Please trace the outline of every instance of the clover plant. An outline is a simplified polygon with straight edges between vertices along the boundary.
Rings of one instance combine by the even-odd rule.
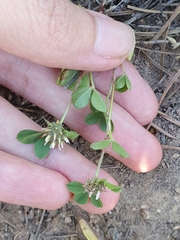
[[[112,79],[108,94],[104,100],[101,95],[97,90],[93,78],[92,72],[87,72],[72,70],[62,69],[57,80],[57,84],[71,91],[72,91],[70,103],[68,105],[61,119],[54,122],[50,122],[46,120],[47,127],[42,129],[42,131],[28,130],[23,130],[18,133],[17,138],[19,141],[25,144],[34,144],[34,150],[36,155],[39,159],[43,159],[49,154],[50,150],[57,146],[61,151],[65,143],[72,141],[80,135],[73,131],[66,130],[63,126],[64,121],[72,104],[76,109],[81,109],[89,105],[90,107],[90,113],[83,119],[87,125],[98,124],[100,129],[105,133],[105,138],[97,142],[92,143],[90,147],[95,150],[101,150],[101,153],[96,171],[94,176],[92,179],[88,179],[85,183],[75,182],[70,182],[66,185],[70,192],[74,194],[74,201],[80,204],[85,204],[89,201],[98,208],[103,206],[100,196],[102,191],[106,191],[107,188],[114,192],[119,192],[122,190],[122,186],[117,186],[110,183],[105,179],[101,179],[98,177],[100,168],[102,163],[106,147],[111,147],[112,150],[124,158],[128,158],[129,156],[125,149],[115,140],[113,136],[114,126],[112,118],[112,111],[115,91],[122,93],[131,89],[131,84],[123,69],[123,75],[116,78],[114,76],[114,71],[113,69]]]

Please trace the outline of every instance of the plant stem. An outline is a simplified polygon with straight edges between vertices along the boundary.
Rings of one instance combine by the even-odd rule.
[[[111,139],[112,137],[112,132],[111,125],[112,111],[114,99],[115,88],[115,84],[114,69],[113,71],[113,78],[111,84],[111,96],[109,110],[108,116],[107,127],[107,135],[110,135]]]
[[[122,63],[121,65],[123,73],[124,76],[125,72],[124,65]]]
[[[98,165],[96,171],[95,177],[97,178],[99,174],[100,169],[104,156],[105,152],[104,148],[101,153],[101,155],[99,159]]]
[[[111,95],[112,89],[112,82],[111,82],[109,91],[106,98],[106,105],[108,109],[108,103]]]
[[[111,125],[112,111],[114,99],[115,88],[115,84],[114,69],[113,71],[113,77],[108,95],[106,101],[107,99],[106,104],[107,104],[109,97],[110,99],[110,105],[108,110],[108,114],[107,129],[106,134],[108,138],[109,136],[112,140],[112,132]],[[96,171],[95,177],[98,177],[99,172],[103,159],[105,152],[104,148],[101,153]]]
[[[93,79],[92,72],[90,72],[90,82],[92,86],[92,87],[95,91],[95,87]]]
[[[62,117],[60,121],[60,123],[61,125],[64,121],[70,108],[72,102],[70,101]]]

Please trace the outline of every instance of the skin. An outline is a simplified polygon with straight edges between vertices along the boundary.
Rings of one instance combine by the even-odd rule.
[[[59,119],[62,115],[70,99],[70,92],[55,85],[60,67],[93,71],[94,77],[97,88],[103,95],[107,93],[112,73],[111,69],[115,67],[117,76],[122,72],[120,65],[123,61],[124,68],[132,83],[132,90],[123,94],[116,94],[113,110],[113,119],[115,126],[114,138],[125,148],[130,155],[130,159],[122,159],[108,148],[107,152],[133,170],[139,172],[149,171],[157,166],[161,160],[162,154],[160,145],[154,137],[142,127],[155,117],[158,106],[156,98],[150,88],[131,63],[124,61],[134,46],[134,38],[129,27],[120,28],[122,35],[132,36],[122,41],[126,41],[126,47],[118,50],[121,57],[114,57],[107,58],[95,53],[94,48],[97,31],[95,17],[99,18],[99,14],[84,10],[66,1],[49,1],[45,3],[41,1],[27,1],[23,0],[13,3],[9,0],[1,0],[0,15],[2,37],[0,41],[0,83],[30,101]],[[73,199],[66,186],[69,181],[77,181],[84,182],[95,175],[96,166],[67,144],[61,152],[55,148],[45,160],[39,160],[34,154],[33,146],[20,144],[16,139],[17,133],[23,129],[42,129],[37,124],[17,110],[4,99],[0,97],[0,190],[0,200],[5,202],[26,205],[46,209],[57,209]],[[81,110],[72,108],[64,122],[90,142],[98,141],[105,136],[96,125],[86,126],[83,121],[85,115],[89,112],[88,108]],[[81,206],[86,211],[99,214],[109,211],[115,206],[119,199],[119,194],[108,191],[100,195],[103,202],[103,208],[97,209],[89,203]],[[108,174],[101,169],[99,177],[104,178],[114,184],[118,183]],[[7,9],[13,13],[7,15]]]

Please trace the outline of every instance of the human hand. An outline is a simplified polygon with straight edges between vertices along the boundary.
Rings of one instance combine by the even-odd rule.
[[[66,1],[19,1],[15,3],[7,0],[0,7],[0,29],[1,33],[0,46],[0,83],[42,108],[59,119],[62,115],[70,98],[71,93],[64,89],[59,87],[55,83],[59,72],[58,68],[64,68],[95,71],[94,76],[97,89],[103,94],[106,94],[111,78],[111,71],[106,71],[120,65],[134,48],[134,35],[129,27],[110,19],[103,15],[82,9]],[[71,199],[71,195],[65,185],[70,181],[76,181],[83,182],[94,175],[96,167],[83,156],[68,145],[60,152],[55,148],[46,159],[40,160],[35,157],[32,146],[23,145],[16,140],[17,133],[23,129],[41,129],[38,125],[25,116],[2,98],[0,98],[0,129],[1,164],[0,171],[0,200],[6,202],[32,206],[47,209],[59,208]],[[148,171],[156,167],[161,158],[161,149],[157,140],[141,126],[146,124],[152,120],[156,114],[157,108],[157,101],[151,89],[138,73],[131,63],[124,61],[125,70],[132,83],[132,91],[116,95],[113,113],[113,119],[115,126],[114,138],[128,151],[130,159],[122,159],[109,150],[110,154],[135,171],[142,172]],[[66,124],[79,133],[90,142],[100,140],[103,133],[95,126],[87,126],[83,121],[84,117],[88,112],[88,108],[82,111],[72,108],[66,119]],[[86,211],[99,214],[111,210],[118,201],[119,194],[107,191],[101,195],[104,208],[98,209],[89,203],[83,206]],[[117,182],[108,174],[102,170],[98,176],[115,184]],[[117,68],[117,74],[121,69]]]

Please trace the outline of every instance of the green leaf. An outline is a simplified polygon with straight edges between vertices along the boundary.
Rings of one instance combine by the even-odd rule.
[[[26,129],[28,130],[23,130],[19,132],[16,138],[18,138],[16,139],[22,143],[27,144],[31,144],[36,142],[40,137],[43,133],[38,131],[32,130],[30,130]]]
[[[122,88],[126,85],[126,75],[122,75],[116,78],[115,89],[118,90]]]
[[[114,124],[112,120],[111,121],[111,133],[115,132],[114,131]]]
[[[100,121],[99,124],[100,129],[104,132],[106,132],[107,128],[107,124],[105,114],[103,113]]]
[[[112,144],[112,149],[122,157],[124,158],[128,158],[129,156],[129,155],[124,148],[117,143],[118,142],[113,141]]]
[[[78,78],[77,79],[71,82],[69,86],[68,83],[65,87],[65,90],[67,88],[68,90],[73,91],[74,91],[76,87],[77,81],[76,81]],[[68,87],[66,87],[66,86],[67,86]]]
[[[80,72],[76,70],[73,70],[63,69],[60,74],[57,80],[57,85],[64,86],[62,87],[67,87],[68,89],[73,91],[76,85],[76,80],[78,79]]]
[[[107,112],[107,108],[105,103],[101,96],[97,90],[93,90],[91,97],[91,103],[94,108],[101,112]]]
[[[120,92],[124,92],[128,90],[128,89],[131,90],[131,84],[129,79],[127,75],[125,74],[117,78],[116,79],[115,87],[116,91]]]
[[[90,84],[90,81],[89,74],[86,74],[82,76],[80,83],[78,87],[79,88],[89,88]]]
[[[89,89],[88,87],[78,87],[72,94],[72,100],[74,101],[78,99],[83,93]]]
[[[112,142],[111,140],[103,140],[101,141],[92,143],[90,146],[92,149],[97,150],[104,149],[108,147],[109,147]]]
[[[74,194],[84,193],[84,191],[83,184],[79,182],[70,182],[66,185],[68,189],[68,190]]]
[[[101,200],[99,199],[96,200],[96,196],[94,195],[92,195],[90,199],[92,204],[98,208],[99,208],[103,207],[103,204]]]
[[[74,107],[79,108],[77,109],[83,108],[89,103],[92,90],[92,87],[88,88],[88,87],[84,88],[80,88],[80,89],[78,88],[72,95],[72,100]]]
[[[95,108],[93,106],[90,101],[90,108],[92,112],[97,112],[99,111]]]
[[[65,136],[73,141],[75,139],[80,135],[78,133],[74,131],[70,131],[64,130]]]
[[[88,201],[89,197],[87,192],[82,192],[84,193],[75,194],[74,197],[74,201],[78,203],[79,204],[86,204]]]
[[[114,192],[118,192],[117,193],[122,191],[122,187],[120,186],[115,185],[108,182],[105,182],[104,185],[109,189]]]
[[[100,123],[102,116],[103,118],[103,113],[101,112],[97,112],[99,111],[95,112],[92,112],[85,117],[85,123],[89,125],[98,123],[99,121]]]
[[[44,146],[45,141],[45,137],[41,138],[35,143],[35,148],[34,148],[36,156],[40,159],[44,158],[49,154],[50,150],[50,143],[48,143],[45,145]]]
[[[128,89],[126,85],[124,87],[117,90],[117,89],[115,90],[121,93],[123,93],[127,91]]]
[[[100,129],[104,132],[106,132],[107,125],[106,122],[105,113],[100,112],[96,110],[96,111],[89,113],[85,118],[85,123],[89,125],[95,124],[99,124]]]
[[[126,76],[126,85],[129,90],[131,90],[132,86],[130,81],[127,75]]]

